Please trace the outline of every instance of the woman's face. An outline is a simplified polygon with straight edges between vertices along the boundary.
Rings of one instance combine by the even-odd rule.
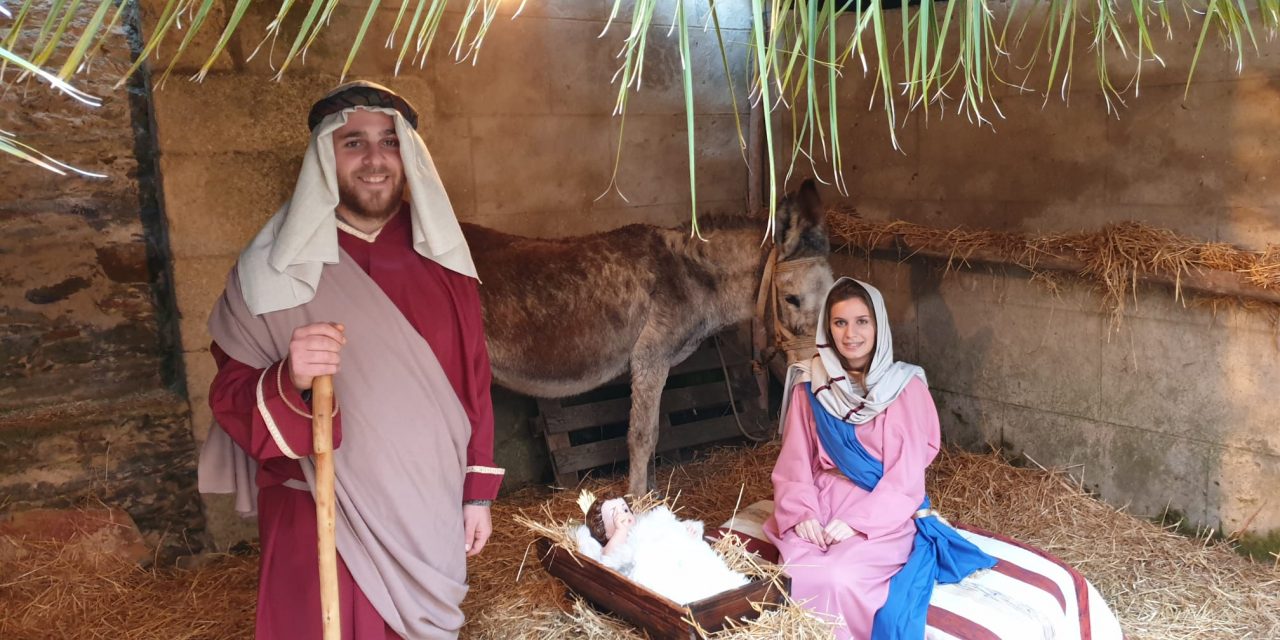
[[[836,303],[832,306],[829,319],[829,332],[835,347],[851,369],[862,370],[869,364],[875,346],[876,330],[874,318],[871,311],[861,298],[851,298]]]

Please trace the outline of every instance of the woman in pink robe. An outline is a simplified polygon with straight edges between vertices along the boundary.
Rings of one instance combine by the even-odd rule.
[[[925,496],[924,470],[937,455],[940,437],[936,409],[923,381],[911,380],[896,402],[868,424],[856,428],[856,436],[872,455],[885,462],[885,476],[872,492],[864,491],[842,474],[823,450],[815,432],[814,419],[805,385],[795,385],[791,391],[790,409],[785,422],[782,449],[773,472],[775,511],[764,529],[777,548],[792,579],[792,596],[814,611],[843,618],[847,628],[837,629],[837,638],[868,638],[875,613],[885,601],[890,578],[901,568],[911,551],[916,530],[912,517]],[[797,524],[815,518],[824,525],[838,518],[858,533],[847,539],[824,547],[802,540],[795,530]]]
[[[783,444],[772,475],[776,507],[764,530],[779,552],[792,581],[792,597],[823,617],[843,622],[836,627],[837,638],[871,638],[877,612],[885,605],[891,580],[903,567],[917,542],[917,517],[928,517],[924,471],[940,450],[939,418],[920,368],[893,361],[891,337],[881,296],[873,287],[843,277],[832,287],[818,324],[818,355],[799,369],[799,382],[790,387],[783,412]],[[833,440],[821,434],[814,411],[825,411],[846,434],[851,429],[865,464],[884,467],[878,482],[853,482],[822,444]],[[889,624],[878,626],[877,637],[896,637],[884,630]]]

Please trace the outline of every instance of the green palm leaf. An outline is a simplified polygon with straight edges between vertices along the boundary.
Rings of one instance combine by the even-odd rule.
[[[1161,28],[1172,39],[1169,0],[1043,0],[1036,2],[1011,1],[999,26],[993,0],[950,0],[943,11],[928,0],[914,9],[907,6],[891,17],[879,0],[732,0],[751,3],[750,50],[754,63],[746,94],[764,113],[764,149],[768,164],[770,214],[778,193],[773,114],[778,109],[792,112],[789,172],[803,156],[819,174],[819,158],[831,173],[818,176],[845,191],[837,83],[857,80],[858,74],[844,72],[860,67],[883,113],[893,147],[905,113],[953,100],[972,122],[985,123],[1001,112],[991,87],[1004,82],[1025,90],[1035,68],[1046,69],[1041,92],[1066,98],[1077,62],[1077,33],[1086,37],[1096,77],[1109,110],[1123,108],[1126,97],[1138,94],[1144,66],[1163,63],[1151,30]],[[12,8],[0,5],[0,66],[0,90],[29,77],[93,106],[100,101],[67,83],[99,52],[132,0],[23,0]],[[1188,71],[1186,91],[1213,33],[1234,53],[1236,69],[1243,68],[1246,48],[1260,49],[1259,26],[1273,33],[1280,24],[1280,0],[1183,0],[1183,10],[1199,37]],[[203,80],[240,27],[252,0],[237,0],[224,25],[210,26],[218,0],[166,0],[126,78],[152,59],[174,30],[184,32],[159,81],[161,86],[204,29],[219,28],[222,32],[193,79]],[[613,111],[619,116],[619,145],[609,188],[616,188],[629,94],[642,86],[646,52],[658,0],[633,0],[629,29],[618,52],[617,93]],[[401,0],[384,45],[393,49],[402,33],[395,72],[407,61],[424,66],[450,0],[415,0],[412,16],[406,21],[411,0]],[[294,26],[285,22],[296,0],[278,0],[276,14],[251,58],[268,42],[283,37],[291,44],[276,70],[279,80],[326,30],[341,0],[309,0],[307,13]],[[677,0],[673,30],[678,37],[688,140],[692,230],[698,236],[696,194],[694,83],[689,5]],[[502,0],[467,0],[449,50],[455,61],[476,61]],[[717,5],[730,0],[708,0],[709,19],[704,32],[713,25],[733,103],[738,143],[745,156],[746,145]],[[347,76],[379,12],[382,0],[370,0],[349,46],[340,74]],[[66,167],[4,133],[0,152],[49,169],[67,171]],[[1015,68],[1027,74],[1020,82],[1000,77],[999,68]],[[853,32],[843,46],[837,40],[836,27],[848,22]],[[1117,78],[1115,59],[1132,65],[1132,77]],[[623,0],[614,0],[604,31],[617,19]],[[890,38],[890,25],[901,24],[900,37]],[[1026,50],[1026,59],[1011,60],[1013,50]]]

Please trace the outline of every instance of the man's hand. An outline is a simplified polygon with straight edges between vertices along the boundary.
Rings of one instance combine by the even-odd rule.
[[[338,373],[340,361],[339,353],[345,344],[344,326],[339,323],[315,323],[296,328],[293,332],[289,346],[289,363],[292,381],[297,390],[304,391],[311,388],[315,377],[323,375],[332,375]]]
[[[823,530],[831,544],[842,542],[853,536],[856,532],[846,523],[838,519],[832,519]]]
[[[798,536],[804,540],[813,544],[825,551],[831,541],[824,529],[817,519],[811,518],[796,525],[794,528]]]
[[[490,507],[482,505],[463,505],[463,512],[465,550],[468,558],[480,554],[492,532]]]

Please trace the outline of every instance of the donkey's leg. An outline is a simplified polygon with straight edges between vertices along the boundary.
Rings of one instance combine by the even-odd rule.
[[[658,413],[662,391],[668,375],[669,362],[652,351],[637,349],[631,364],[631,404],[628,443],[630,467],[628,492],[634,496],[643,496],[655,487],[651,472],[659,431]]]

